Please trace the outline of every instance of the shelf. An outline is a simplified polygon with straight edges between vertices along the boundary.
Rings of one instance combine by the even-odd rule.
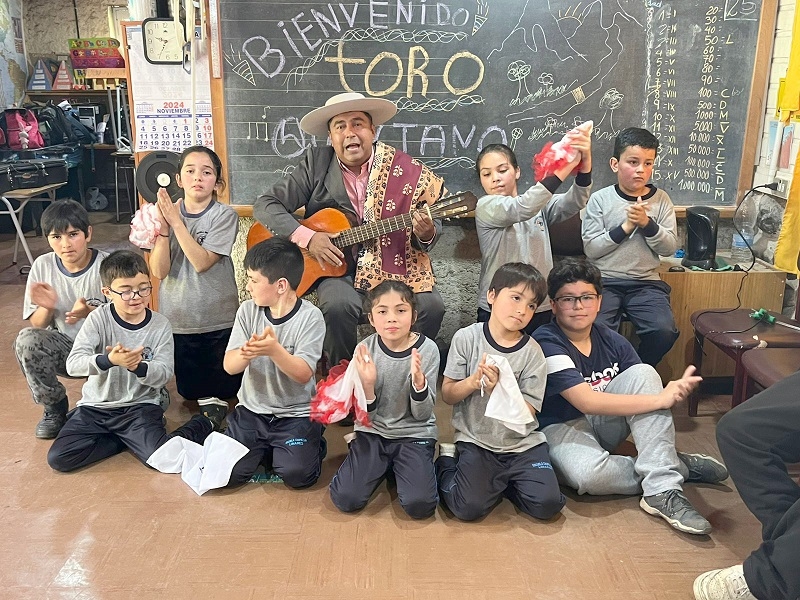
[[[39,90],[27,90],[26,95],[30,96],[55,97],[75,95],[76,96],[99,96],[106,97],[109,90],[51,90],[47,91]],[[116,93],[114,88],[110,92]]]

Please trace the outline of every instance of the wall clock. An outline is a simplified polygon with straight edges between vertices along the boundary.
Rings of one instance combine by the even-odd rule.
[[[147,61],[154,64],[183,64],[184,31],[183,24],[170,18],[147,18],[142,23],[144,54]]]

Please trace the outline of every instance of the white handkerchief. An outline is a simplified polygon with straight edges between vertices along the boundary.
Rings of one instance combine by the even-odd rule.
[[[172,438],[155,451],[147,461],[148,465],[164,473],[181,473],[182,480],[200,496],[208,490],[223,487],[228,484],[232,470],[236,463],[249,452],[247,447],[230,437],[213,431],[208,437],[203,446],[178,436]]]
[[[490,354],[487,358],[487,364],[497,365],[499,369],[499,379],[488,400],[485,412],[485,416],[501,421],[506,427],[521,434],[525,434],[527,425],[535,420],[519,388],[518,383],[507,359],[501,356]]]

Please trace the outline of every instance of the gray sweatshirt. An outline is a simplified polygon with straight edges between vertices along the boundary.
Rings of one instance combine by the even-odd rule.
[[[524,194],[515,197],[509,196],[488,195],[479,199],[475,213],[476,226],[481,255],[481,270],[479,287],[478,306],[486,311],[490,310],[486,297],[492,277],[499,267],[510,262],[522,262],[535,266],[546,278],[553,266],[553,260],[548,225],[568,219],[585,207],[591,191],[591,173],[580,174],[576,177],[576,182],[566,193],[554,195],[555,191],[562,182],[555,176],[548,177],[528,189]],[[536,311],[550,310],[549,297],[545,299]]]
[[[541,411],[546,383],[547,366],[543,352],[537,343],[527,335],[523,335],[518,344],[511,348],[501,347],[491,336],[487,323],[475,323],[459,330],[454,334],[444,373],[445,377],[458,381],[465,379],[474,373],[484,353],[501,355],[507,359],[513,371],[524,399],[537,411]],[[489,395],[481,396],[480,391],[476,391],[452,407],[452,424],[455,430],[454,441],[470,442],[494,453],[521,453],[546,441],[544,434],[537,430],[538,424],[536,419],[527,425],[525,434],[521,434],[507,427],[498,420],[485,416]]]
[[[122,320],[117,314],[112,303],[108,303],[91,312],[78,333],[66,363],[68,375],[75,377],[89,377],[82,389],[82,397],[76,405],[106,408],[119,408],[133,406],[137,404],[158,404],[160,400],[160,391],[172,377],[174,372],[173,361],[174,347],[170,322],[162,315],[147,308],[145,319],[140,324],[134,325]],[[118,343],[129,349],[143,347],[143,358],[136,370],[132,372],[123,367],[114,365],[109,361],[106,347]]]
[[[621,227],[627,218],[626,208],[638,200],[627,195],[615,185],[604,188],[592,194],[587,206],[582,225],[582,237],[586,256],[601,272],[604,278],[651,280],[660,279],[657,270],[660,264],[660,256],[672,256],[678,247],[674,207],[667,193],[649,184],[649,192],[641,199],[648,203],[647,212],[651,220],[646,228],[637,228],[628,236]]]
[[[368,406],[372,427],[366,427],[356,423],[354,430],[377,434],[388,439],[408,438],[437,439],[437,428],[433,411],[436,395],[436,387],[439,364],[439,349],[433,341],[421,334],[413,347],[401,352],[393,352],[386,347],[376,333],[362,341],[375,363],[377,378],[375,385],[376,400]],[[420,352],[423,372],[427,383],[426,389],[417,392],[412,388],[410,374],[411,352],[414,347]]]

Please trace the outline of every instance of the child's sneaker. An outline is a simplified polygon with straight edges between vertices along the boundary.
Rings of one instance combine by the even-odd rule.
[[[678,452],[678,458],[685,464],[689,471],[689,477],[685,480],[688,482],[698,482],[703,483],[716,484],[721,482],[728,478],[728,470],[722,462],[710,456],[702,454],[691,454]]]
[[[36,426],[35,433],[35,437],[42,439],[52,439],[56,438],[59,432],[66,422],[66,417],[69,407],[67,397],[53,405],[45,405],[43,417]]]
[[[170,404],[170,398],[169,391],[165,388],[161,388],[159,398],[159,404],[163,411],[166,412]]]
[[[210,420],[216,432],[222,431],[222,423],[226,416],[229,408],[227,402],[216,397],[208,397],[197,400],[201,414]]]
[[[751,592],[743,574],[743,568],[741,564],[727,568],[709,571],[698,576],[694,582],[693,588],[695,600],[757,600]]]
[[[451,443],[443,443],[439,442],[439,457],[445,456],[455,458],[457,453],[455,444]]]
[[[679,490],[673,489],[654,495],[641,497],[640,507],[649,514],[662,517],[675,529],[687,533],[700,535],[709,534],[712,528],[710,523],[696,511],[684,494]]]

